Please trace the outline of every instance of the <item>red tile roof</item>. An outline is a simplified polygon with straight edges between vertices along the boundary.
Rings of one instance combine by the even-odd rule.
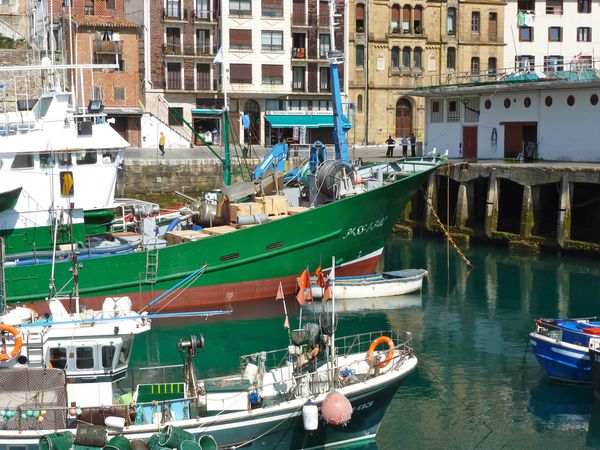
[[[91,15],[86,15],[84,16],[76,16],[72,17],[72,22],[77,24],[80,26],[98,27],[113,28],[137,28],[141,25],[123,18],[115,17],[106,17]]]

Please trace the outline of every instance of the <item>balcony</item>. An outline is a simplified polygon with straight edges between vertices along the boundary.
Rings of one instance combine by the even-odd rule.
[[[94,41],[94,52],[100,54],[122,54],[122,41],[106,41],[98,39]]]
[[[174,44],[169,44],[165,43],[163,46],[163,54],[166,56],[186,56],[190,57],[205,56],[210,56],[214,55],[214,49],[209,45],[185,46],[178,45]]]
[[[292,58],[301,59],[305,59],[306,57],[306,49],[304,48],[293,48],[292,51]]]
[[[196,22],[208,21],[212,21],[212,14],[210,10],[200,9],[195,9],[193,10],[192,11],[192,20]]]
[[[188,10],[186,9],[181,10],[178,8],[169,7],[171,8],[163,8],[162,13],[162,18],[163,22],[172,21],[176,21],[178,22],[183,21],[187,21],[188,17]]]

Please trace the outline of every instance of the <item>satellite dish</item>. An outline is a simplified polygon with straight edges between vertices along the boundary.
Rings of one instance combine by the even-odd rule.
[[[41,65],[46,67],[48,66],[52,66],[52,62],[50,58],[46,56],[41,59]]]

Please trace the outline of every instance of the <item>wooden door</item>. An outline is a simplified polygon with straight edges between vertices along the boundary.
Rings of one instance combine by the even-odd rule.
[[[463,158],[468,159],[477,159],[477,126],[463,126]]]
[[[397,101],[396,110],[396,118],[395,137],[408,137],[413,130],[412,125],[412,109],[411,105],[409,101],[405,99],[401,99]]]

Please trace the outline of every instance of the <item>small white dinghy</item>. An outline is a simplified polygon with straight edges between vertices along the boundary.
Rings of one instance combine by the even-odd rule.
[[[429,274],[425,269],[407,269],[403,270],[358,276],[335,277],[334,294],[337,299],[380,297],[387,297],[401,295],[415,292],[422,289],[423,278]],[[315,283],[316,279],[311,279],[312,292],[313,298],[321,298],[323,293],[323,289]]]

